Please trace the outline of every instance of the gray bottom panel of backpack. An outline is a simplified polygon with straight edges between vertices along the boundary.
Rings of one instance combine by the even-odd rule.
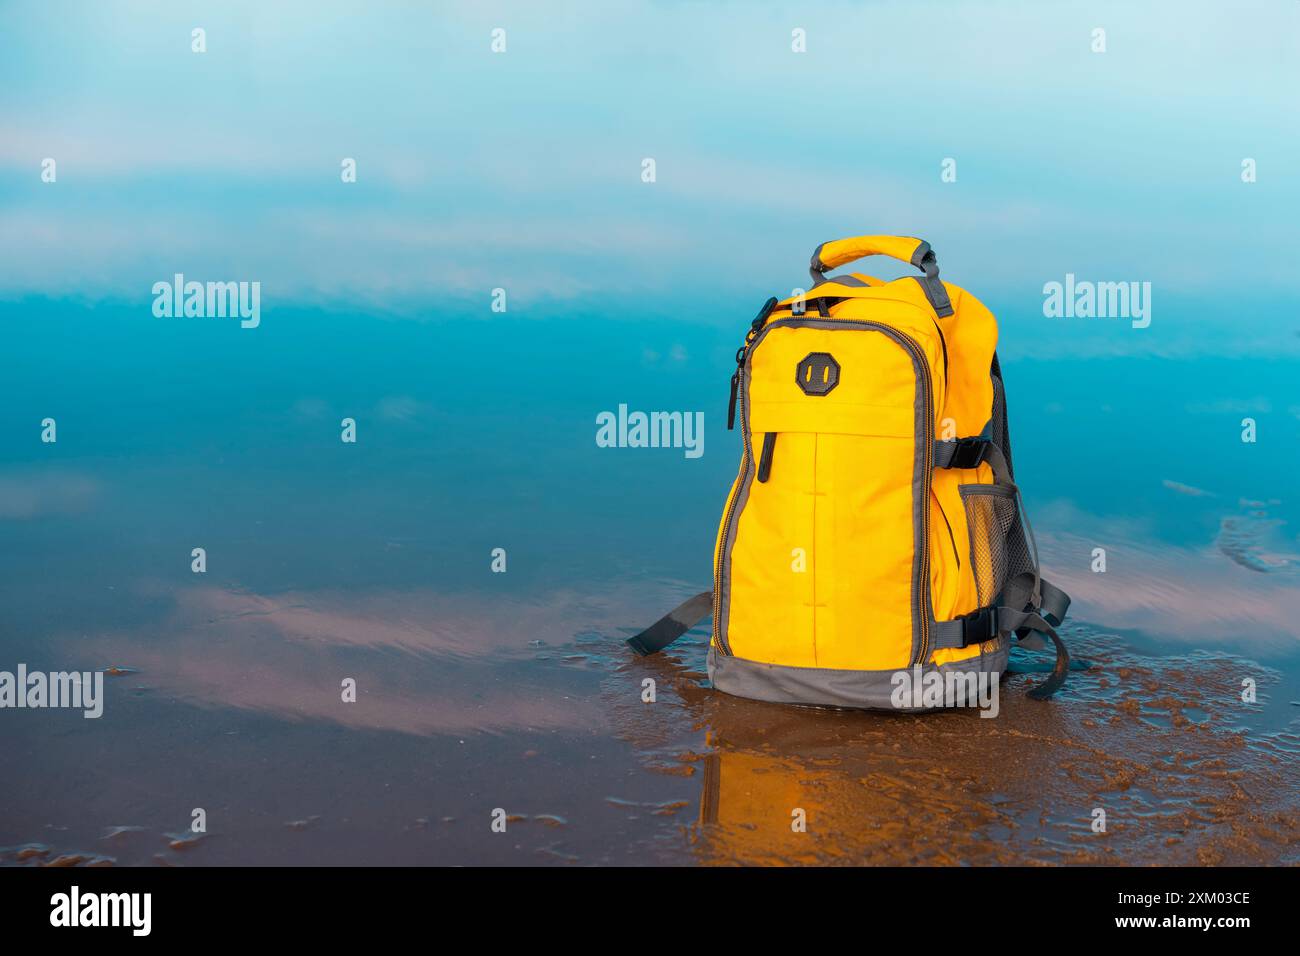
[[[729,694],[762,701],[912,713],[955,707],[987,708],[990,695],[999,694],[999,677],[1007,670],[1008,652],[1006,648],[963,661],[894,670],[852,670],[785,666],[752,661],[719,653],[711,646],[708,656],[708,672],[714,688]]]

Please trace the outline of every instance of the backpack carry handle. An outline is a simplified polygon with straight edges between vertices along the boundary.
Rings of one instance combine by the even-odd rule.
[[[858,259],[874,255],[886,255],[912,265],[925,272],[927,276],[938,276],[937,260],[928,242],[912,237],[902,237],[882,235],[869,235],[849,238],[822,243],[813,253],[810,265],[810,275],[814,283],[825,281],[825,272]]]
[[[938,315],[944,317],[954,313],[946,290],[940,281],[936,255],[927,242],[918,238],[881,235],[868,235],[826,242],[819,245],[812,255],[809,272],[814,286],[826,281],[825,272],[857,259],[873,255],[886,255],[912,265],[924,273],[924,277],[916,277]]]

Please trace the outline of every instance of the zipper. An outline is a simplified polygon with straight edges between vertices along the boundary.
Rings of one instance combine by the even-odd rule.
[[[932,374],[923,350],[913,338],[895,327],[869,320],[847,319],[820,319],[847,328],[864,328],[880,331],[908,351],[921,377],[925,442],[922,466],[923,485],[920,512],[922,525],[919,540],[921,551],[920,572],[914,584],[919,593],[919,621],[921,633],[917,654],[911,660],[912,665],[924,663],[930,651],[930,619],[933,615],[930,580],[929,542],[930,508],[928,503],[932,493],[934,422]],[[727,552],[737,505],[745,484],[752,459],[751,434],[745,416],[745,366],[761,335],[778,326],[799,327],[808,319],[804,318],[782,318],[763,324],[775,303],[774,298],[752,325],[745,344],[737,353],[737,369],[732,382],[732,401],[739,406],[743,446],[740,473],[735,492],[728,502],[715,561],[713,624],[714,638],[721,652],[730,656],[729,644],[723,639],[720,616],[723,557]]]
[[[715,560],[713,599],[713,637],[722,652],[730,657],[730,648],[723,638],[720,618],[723,557],[726,553],[726,545],[737,502],[745,486],[752,455],[750,430],[745,422],[744,371],[749,351],[778,302],[777,297],[770,297],[765,302],[752,322],[744,343],[736,352],[737,367],[731,379],[728,415],[728,430],[733,430],[738,402],[742,421],[742,457],[736,487],[729,499],[723,521],[721,538]]]
[[[738,396],[742,427],[742,455],[738,478],[733,493],[729,498],[722,526],[723,530],[715,559],[713,599],[713,637],[721,653],[730,657],[731,653],[728,642],[723,638],[720,618],[722,594],[723,565],[732,523],[737,504],[744,490],[752,457],[750,441],[750,431],[745,420],[745,409],[744,368],[743,359],[733,377],[732,392],[733,410]]]

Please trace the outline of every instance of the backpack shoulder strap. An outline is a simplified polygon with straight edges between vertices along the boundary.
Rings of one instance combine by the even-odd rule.
[[[712,614],[713,594],[711,590],[696,595],[675,608],[648,628],[628,639],[626,643],[640,656],[647,656],[658,652],[669,646],[684,634]]]

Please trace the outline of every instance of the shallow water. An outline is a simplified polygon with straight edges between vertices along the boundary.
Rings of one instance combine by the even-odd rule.
[[[965,712],[910,717],[776,706],[733,699],[707,689],[702,628],[658,660],[634,660],[621,641],[706,584],[716,522],[739,452],[723,416],[736,328],[648,318],[634,326],[585,319],[384,321],[318,312],[280,313],[255,333],[204,324],[153,325],[147,311],[31,301],[2,307],[40,323],[10,348],[0,503],[6,606],[0,625],[0,669],[121,669],[107,678],[104,717],[88,721],[72,710],[0,712],[0,862],[23,865],[305,863],[1300,863],[1300,654],[1300,573],[1288,444],[1239,442],[1240,397],[1285,408],[1293,364],[1202,359],[1031,360],[1010,341],[1004,352],[1018,470],[1048,575],[1076,597],[1065,639],[1093,665],[1046,705],[1024,698],[1025,676],[1006,679],[997,720]],[[706,411],[705,453],[595,447],[595,415],[618,407]],[[40,444],[37,424],[48,414],[59,419],[57,445]],[[339,442],[343,416],[358,419],[357,444]],[[207,548],[208,572],[191,572],[191,548]],[[491,572],[491,550],[507,550],[507,573]],[[193,809],[206,811],[207,834],[189,832]],[[1258,684],[1258,704],[1240,701],[1245,678]],[[356,703],[339,699],[345,677],[357,680]],[[1288,416],[1256,412],[1277,434]],[[807,833],[791,831],[794,809],[806,812]],[[1095,807],[1106,810],[1106,833],[1092,832]],[[508,815],[505,834],[490,829],[496,808]],[[657,701],[642,702],[644,679],[656,681]],[[1106,549],[1106,572],[1092,570],[1096,547]]]

